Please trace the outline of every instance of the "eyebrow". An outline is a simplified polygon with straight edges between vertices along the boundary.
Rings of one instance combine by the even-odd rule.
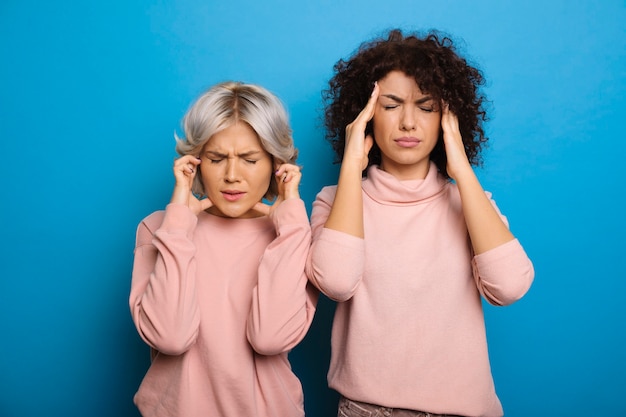
[[[262,153],[260,150],[251,150],[246,152],[238,153],[237,155],[238,157],[245,158],[255,156]],[[228,154],[225,154],[218,151],[211,150],[207,150],[204,154],[210,154],[216,157],[224,158],[228,157]]]
[[[406,101],[405,100],[392,94],[383,94],[382,97],[385,97],[390,99],[398,103],[403,103]],[[434,99],[431,96],[427,95],[415,101],[416,104],[422,104],[429,101]]]

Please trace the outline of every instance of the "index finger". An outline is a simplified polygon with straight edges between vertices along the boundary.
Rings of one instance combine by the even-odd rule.
[[[374,114],[375,105],[379,96],[380,88],[377,82],[375,82],[374,88],[368,101],[366,105],[355,119],[353,123],[355,124],[362,123],[365,125],[367,122],[371,120]]]
[[[442,110],[442,118],[441,120],[443,129],[446,130],[456,131],[460,131],[458,122],[458,118],[456,114],[449,109],[449,104],[445,103]]]

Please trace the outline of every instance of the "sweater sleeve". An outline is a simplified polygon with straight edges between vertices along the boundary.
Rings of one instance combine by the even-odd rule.
[[[472,262],[472,267],[474,279],[481,294],[490,304],[500,306],[510,305],[524,296],[529,289],[534,279],[534,270],[533,265],[520,243],[516,238],[497,247],[473,257]],[[508,228],[508,221],[502,214],[491,197],[491,193],[486,192],[487,196]]]
[[[473,275],[479,290],[483,297],[491,304],[499,306],[510,305],[524,296],[530,287],[534,278],[534,269],[532,264],[518,240],[514,239],[491,250],[475,256],[472,261]]]
[[[251,308],[247,324],[247,337],[256,352],[265,355],[275,355],[292,349],[304,338],[314,317],[319,292],[309,284],[304,272],[304,268],[311,242],[311,231],[304,203],[301,199],[288,199],[280,204],[271,216],[277,235],[275,239],[268,245],[261,258],[258,270],[258,282],[253,291]]]
[[[169,355],[178,355],[184,353],[195,341],[198,334],[200,319],[196,296],[195,279],[196,273],[195,246],[192,240],[194,230],[198,219],[185,205],[169,204],[164,212],[156,212],[145,219],[138,225],[129,304],[133,320],[140,335],[147,344],[159,351]]]
[[[311,250],[307,262],[306,269],[307,275],[313,284],[323,293],[331,299],[337,301],[345,301],[351,298],[357,290],[363,276],[365,256],[365,243],[363,239],[341,232],[325,228],[324,225],[329,215],[334,199],[335,187],[326,187],[318,195],[313,205],[311,220],[313,237]]]

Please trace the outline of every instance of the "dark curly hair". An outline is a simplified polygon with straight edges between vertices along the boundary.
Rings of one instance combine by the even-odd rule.
[[[343,159],[346,126],[353,121],[367,103],[375,82],[383,78],[391,71],[398,70],[415,79],[418,86],[423,93],[431,95],[436,102],[449,104],[449,109],[457,115],[460,129],[466,153],[471,164],[477,166],[482,164],[481,151],[487,140],[482,125],[488,119],[484,107],[486,99],[479,88],[484,84],[484,78],[480,70],[472,66],[458,54],[451,38],[437,31],[431,31],[422,36],[418,34],[404,34],[398,29],[389,30],[387,38],[379,38],[363,43],[348,60],[339,60],[334,67],[334,75],[329,82],[329,89],[323,91],[326,139],[330,141],[336,155],[335,162],[340,163]],[[430,156],[443,176],[449,179],[446,167],[447,158],[443,141],[443,134],[441,131],[438,141]],[[369,154],[368,166],[381,163],[381,151],[375,143]],[[371,120],[365,132],[372,133]],[[365,177],[367,169],[362,173]]]

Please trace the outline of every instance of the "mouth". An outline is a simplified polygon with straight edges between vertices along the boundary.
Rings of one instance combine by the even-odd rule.
[[[403,137],[395,139],[394,138],[394,142],[399,146],[405,148],[410,148],[418,146],[422,141],[420,139],[413,137]]]
[[[234,190],[223,190],[225,191],[221,191],[221,193],[224,199],[228,201],[233,202],[238,200],[242,198],[245,194],[245,192]]]

